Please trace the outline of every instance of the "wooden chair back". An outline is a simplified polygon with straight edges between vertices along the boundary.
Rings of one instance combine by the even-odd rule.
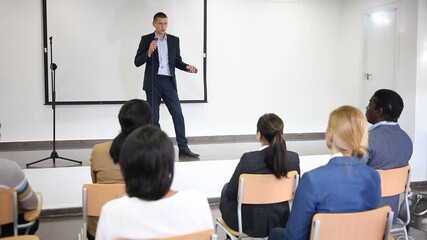
[[[28,234],[31,226],[34,225],[35,221],[38,219],[42,209],[43,199],[43,195],[39,192],[35,192],[38,199],[38,203],[37,207],[33,210],[29,210],[23,211],[24,218],[28,223],[18,224],[18,199],[16,189],[10,188],[9,189],[1,190],[0,193],[0,225],[6,224],[13,223],[14,236],[18,236],[18,229],[26,229],[26,234]]]
[[[278,179],[272,174],[241,174],[239,180],[240,178],[239,187],[239,192],[242,204],[269,204],[282,202],[292,200],[294,197],[299,178],[297,171],[289,171],[287,176],[280,179]]]
[[[16,189],[10,188],[8,189],[0,190],[0,225],[8,224],[14,222],[14,208],[15,210],[14,201],[15,203],[13,194],[16,193]]]
[[[126,195],[126,189],[125,184],[84,184],[82,190],[82,195],[83,217],[83,227],[81,235],[81,239],[87,240],[86,232],[87,234],[87,228],[88,216],[99,217],[101,213],[102,207],[109,201]]]
[[[404,208],[406,219],[402,219],[398,217],[391,230],[391,234],[394,234],[403,230],[405,239],[408,239],[408,232],[406,227],[411,221],[410,215],[410,211],[408,197],[409,188],[410,180],[410,165],[402,167],[393,169],[383,170],[378,169],[381,179],[381,187],[382,197],[388,197],[403,194],[403,200],[402,205]],[[396,211],[400,212],[400,209]]]
[[[238,195],[237,217],[238,219],[238,232],[232,229],[226,224],[222,218],[217,218],[215,225],[215,233],[219,227],[224,230],[228,237],[232,239],[240,239],[248,236],[243,232],[242,213],[242,204],[271,204],[293,200],[299,180],[299,176],[297,171],[289,171],[286,177],[278,179],[272,174],[241,174],[239,178]]]
[[[410,168],[409,166],[405,166],[403,167],[386,170],[376,170],[379,172],[381,179],[381,187],[382,197],[387,197],[397,195],[405,192],[406,190],[409,186],[409,180]]]
[[[87,216],[100,216],[101,210],[103,205],[109,201],[126,195],[125,184],[83,184],[83,205],[84,211]]]
[[[383,207],[368,211],[351,213],[321,213],[315,214],[312,220],[311,234],[310,239],[313,240],[354,240],[367,239],[378,240],[383,239],[388,240],[393,217],[393,213],[388,205]]]

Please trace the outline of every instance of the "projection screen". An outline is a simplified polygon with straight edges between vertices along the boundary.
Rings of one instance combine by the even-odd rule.
[[[155,13],[160,11],[167,14],[169,23],[167,32],[180,38],[181,55],[184,62],[194,65],[200,70],[197,74],[190,74],[177,69],[178,94],[182,102],[207,102],[206,75],[206,0],[181,0],[177,1],[163,0],[43,0],[44,43],[45,103],[49,105],[52,101],[52,75],[55,79],[56,103],[61,104],[117,104],[133,98],[146,99],[142,86],[145,65],[138,68],[134,66],[134,59],[141,36],[153,32],[152,20]],[[52,62],[59,66],[53,72],[50,67]]]

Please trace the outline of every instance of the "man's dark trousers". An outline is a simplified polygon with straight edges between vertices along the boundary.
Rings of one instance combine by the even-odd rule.
[[[179,149],[184,149],[188,148],[188,144],[187,140],[185,136],[185,128],[184,119],[180,103],[175,85],[171,76],[155,75],[153,83],[153,95],[151,91],[146,91],[147,100],[150,105],[152,109],[153,125],[160,127],[159,120],[159,107],[162,98],[168,110],[172,117],[174,125],[177,143]]]

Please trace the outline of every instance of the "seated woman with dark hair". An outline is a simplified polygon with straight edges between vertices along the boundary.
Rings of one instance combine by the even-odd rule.
[[[128,195],[111,201],[104,205],[102,209],[96,236],[96,240],[113,239],[148,239],[188,234],[194,232],[207,229],[213,229],[212,215],[206,197],[202,193],[195,191],[177,191],[170,189],[174,175],[174,160],[175,156],[172,142],[166,134],[156,127],[143,127],[135,130],[126,139],[121,149],[119,162],[124,178]]]
[[[326,133],[326,142],[331,154],[329,162],[325,165],[308,172],[304,173],[299,183],[293,203],[292,209],[286,229],[280,228],[273,229],[269,236],[269,240],[307,240],[310,236],[311,223],[313,216],[317,213],[344,213],[357,212],[375,209],[379,206],[381,195],[380,176],[376,170],[366,165],[363,159],[365,158],[368,146],[368,133],[367,122],[364,114],[356,108],[351,106],[343,106],[331,112]]]
[[[238,183],[240,175],[245,173],[254,174],[274,174],[277,178],[286,177],[288,172],[294,170],[300,172],[298,154],[287,150],[286,143],[283,134],[284,125],[282,119],[275,114],[271,113],[262,116],[258,119],[256,136],[261,145],[261,150],[249,152],[243,154],[229,182],[224,187],[222,191],[220,203],[220,209],[223,220],[234,230],[238,231],[237,208],[237,199]],[[243,232],[253,237],[263,237],[267,236],[272,228],[277,227],[284,227],[288,218],[289,210],[289,205],[287,201],[282,203],[255,205],[242,205],[242,212]]]
[[[148,103],[143,100],[137,99],[133,99],[128,101],[122,106],[118,115],[118,119],[121,127],[121,131],[113,141],[97,144],[94,147],[91,154],[91,175],[93,183],[104,184],[108,184],[125,183],[119,165],[119,154],[123,143],[127,136],[134,130],[139,127],[149,125],[151,122],[151,109]],[[97,217],[88,217],[88,231],[87,236],[89,240],[93,240],[96,234],[96,230],[98,219]]]

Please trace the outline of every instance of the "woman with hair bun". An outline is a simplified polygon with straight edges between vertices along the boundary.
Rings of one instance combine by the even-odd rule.
[[[119,163],[119,154],[124,141],[129,134],[134,130],[142,126],[146,126],[151,124],[151,109],[149,105],[146,101],[139,99],[133,99],[126,102],[121,108],[119,112],[118,117],[121,129],[120,133],[112,141],[96,144],[92,151],[90,160],[91,162],[90,170],[93,183],[102,184],[109,184],[124,183],[123,175],[122,175]],[[98,217],[88,216],[88,225],[87,238],[90,240],[94,240],[96,235],[96,230],[98,221]]]
[[[344,213],[365,211],[374,209],[380,206],[381,191],[380,176],[376,170],[366,165],[364,159],[366,157],[368,145],[368,131],[367,122],[364,114],[356,108],[351,106],[342,106],[333,111],[330,115],[326,132],[326,143],[331,153],[331,158],[327,164],[308,172],[304,173],[299,183],[293,203],[292,211],[285,229],[281,228],[273,229],[268,240],[288,239],[297,240],[304,240],[309,239],[312,219],[316,213]]]
[[[287,150],[286,143],[283,134],[284,123],[276,114],[270,113],[262,116],[258,119],[256,136],[261,145],[261,149],[243,154],[229,182],[224,187],[222,191],[220,203],[220,209],[223,220],[234,230],[238,230],[237,209],[237,198],[238,184],[240,175],[245,173],[252,174],[273,174],[278,178],[286,177],[288,172],[294,170],[300,172],[298,154]],[[284,227],[288,218],[289,212],[289,206],[288,202],[280,202],[282,203],[259,205],[246,205],[242,206],[243,230],[245,233],[253,237],[265,237],[269,235],[270,230],[276,227]]]
[[[174,177],[175,154],[173,144],[167,134],[156,127],[147,126],[136,129],[128,135],[122,145],[119,156],[119,163],[125,182],[127,195],[110,201],[103,206],[96,234],[96,240],[129,239],[156,239],[189,234],[195,232],[213,228],[212,216],[208,202],[204,193],[192,190],[182,190],[178,191],[171,188]]]

